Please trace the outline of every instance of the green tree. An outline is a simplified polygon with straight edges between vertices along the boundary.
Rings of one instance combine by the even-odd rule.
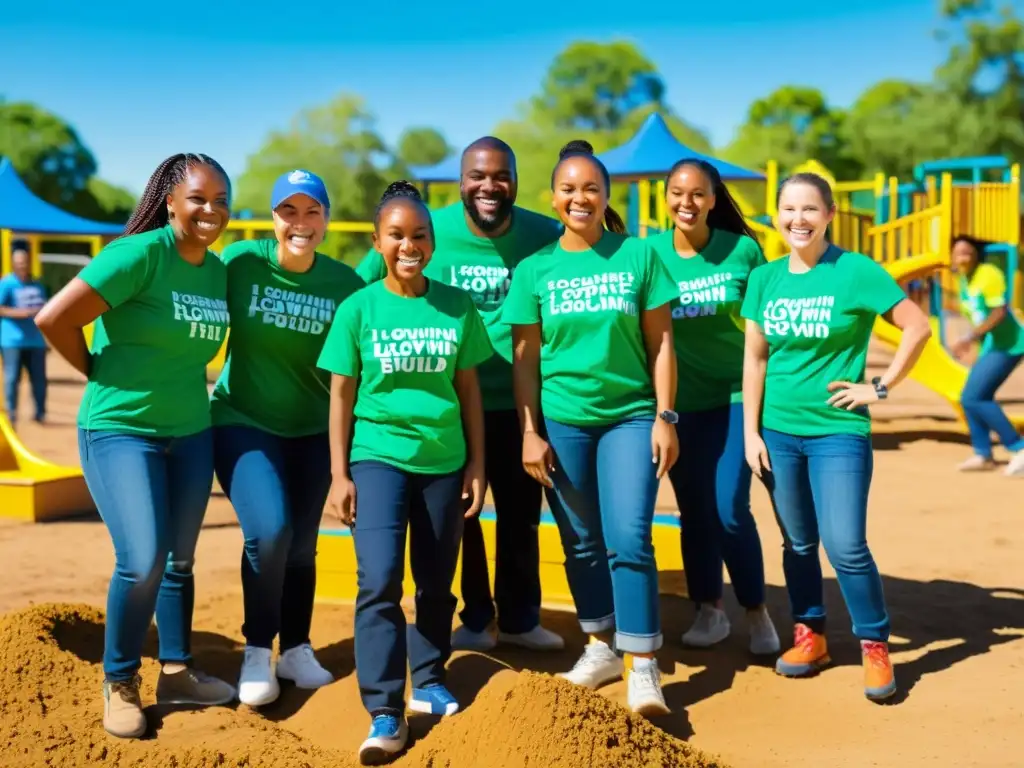
[[[72,127],[63,119],[39,106],[26,102],[0,102],[0,156],[6,156],[29,188],[40,198],[60,207],[66,207],[79,197],[97,170],[97,161]]]
[[[429,127],[410,127],[403,131],[399,138],[395,152],[395,161],[405,168],[417,166],[431,166],[437,164],[451,155],[453,150],[448,144],[444,136],[436,129]]]
[[[843,142],[843,129],[846,113],[831,106],[820,91],[811,87],[790,85],[781,87],[762,99],[756,100],[749,108],[746,121],[740,126],[733,141],[723,152],[728,159],[749,168],[764,168],[768,160],[777,161],[783,174],[811,158],[822,163],[838,178],[854,178],[861,172],[861,165],[856,158],[850,155]]]
[[[571,44],[552,61],[541,85],[540,92],[518,108],[518,116],[497,126],[494,133],[509,143],[516,152],[520,181],[519,205],[546,213],[550,212],[550,174],[561,147],[572,138],[588,139],[598,153],[622,144],[631,137],[650,113],[656,111],[663,115],[677,139],[699,152],[710,152],[710,143],[705,135],[672,113],[664,102],[665,86],[654,64],[629,42],[600,43],[584,41]],[[619,185],[613,192],[613,203],[622,209],[626,194],[626,185]]]
[[[343,93],[324,105],[304,110],[295,116],[287,129],[272,132],[259,150],[248,157],[246,168],[237,182],[233,207],[237,212],[247,210],[257,217],[270,217],[269,196],[273,183],[280,174],[297,167],[307,168],[321,176],[327,185],[332,205],[331,216],[334,221],[370,222],[379,196],[391,179],[387,171],[392,159],[376,129],[374,117],[365,109],[363,98]],[[369,235],[333,234],[327,238],[323,251],[336,258],[359,258],[369,246]]]

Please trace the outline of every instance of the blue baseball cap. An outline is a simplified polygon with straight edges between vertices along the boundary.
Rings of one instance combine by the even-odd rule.
[[[279,177],[273,187],[271,198],[271,207],[273,211],[294,194],[303,194],[312,198],[329,211],[330,205],[328,193],[322,179],[316,175],[306,170],[297,169],[288,172]]]

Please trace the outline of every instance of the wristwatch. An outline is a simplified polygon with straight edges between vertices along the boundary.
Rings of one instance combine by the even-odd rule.
[[[880,401],[887,398],[888,394],[888,387],[881,382],[881,377],[874,377],[871,382]]]
[[[668,423],[674,425],[678,423],[679,419],[678,413],[673,410],[667,409],[658,414],[659,417]]]

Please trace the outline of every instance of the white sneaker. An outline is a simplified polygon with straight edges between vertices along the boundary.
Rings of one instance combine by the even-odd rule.
[[[564,649],[564,639],[556,633],[538,625],[528,632],[515,634],[499,632],[498,637],[498,642],[519,646],[532,650],[543,651],[555,651]]]
[[[627,676],[627,702],[630,709],[635,713],[648,717],[668,714],[670,711],[665,701],[661,685],[660,671],[656,662],[630,671]]]
[[[731,626],[725,611],[712,605],[702,604],[698,610],[693,625],[682,637],[683,644],[703,648],[710,647],[725,640],[730,634]]]
[[[240,673],[237,692],[239,701],[250,706],[263,706],[276,700],[280,693],[280,687],[273,668],[270,649],[245,646],[242,668]]]
[[[1024,476],[1024,450],[1020,450],[1015,453],[1008,463],[1004,471],[1004,475],[1008,477],[1019,476]]]
[[[763,656],[779,654],[781,648],[780,641],[773,623],[766,607],[762,606],[761,608],[747,612],[747,618],[750,637],[750,652],[755,655]]]
[[[624,661],[606,644],[599,641],[592,641],[585,648],[583,653],[570,671],[558,675],[575,684],[594,689],[606,683],[622,677],[624,670]]]
[[[497,639],[490,631],[476,632],[469,630],[466,626],[461,626],[452,633],[452,650],[486,652],[494,649],[497,644]]]
[[[290,649],[280,655],[277,666],[277,677],[293,681],[298,688],[305,689],[315,689],[328,685],[334,681],[334,676],[318,662],[310,644],[304,644]]]

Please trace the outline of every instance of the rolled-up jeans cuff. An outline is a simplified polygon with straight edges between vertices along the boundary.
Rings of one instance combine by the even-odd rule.
[[[663,644],[663,636],[661,632],[651,635],[646,635],[626,634],[618,631],[615,636],[615,644],[617,650],[625,653],[652,653],[660,649]]]
[[[592,634],[611,631],[615,626],[615,619],[614,612],[604,617],[595,619],[578,619],[583,633]]]

